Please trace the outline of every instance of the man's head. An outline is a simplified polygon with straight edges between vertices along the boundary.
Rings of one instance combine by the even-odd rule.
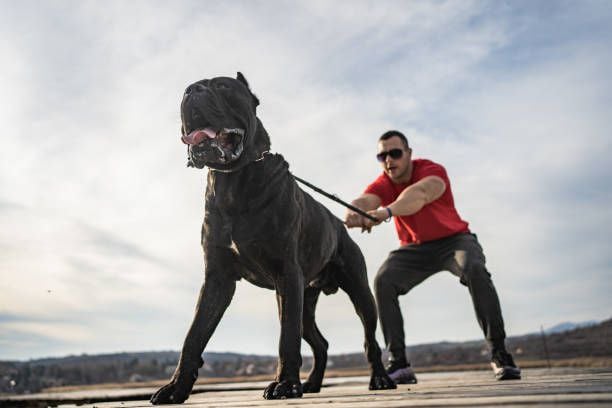
[[[411,155],[412,151],[408,144],[407,138],[401,132],[394,130],[390,130],[381,135],[378,142],[378,148],[377,159],[381,164],[385,173],[389,176],[394,183],[405,183],[409,182],[412,175],[412,168]]]

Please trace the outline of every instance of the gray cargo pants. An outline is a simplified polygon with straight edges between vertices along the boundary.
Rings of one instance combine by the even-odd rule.
[[[491,349],[504,349],[505,333],[502,315],[498,297],[489,273],[485,265],[485,256],[475,234],[462,233],[448,237],[416,245],[407,245],[391,252],[379,270],[374,283],[377,306],[385,341],[393,359],[405,358],[405,340],[402,315],[397,296],[403,295],[432,275],[446,269],[460,278],[460,282],[468,287],[472,300],[478,322]]]

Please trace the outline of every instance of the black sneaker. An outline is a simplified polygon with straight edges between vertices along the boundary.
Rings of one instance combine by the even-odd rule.
[[[504,380],[521,379],[521,370],[515,364],[511,355],[505,351],[495,351],[492,356],[491,365],[497,380]]]
[[[397,384],[417,384],[417,379],[409,363],[405,362],[407,361],[403,359],[401,360],[390,360],[386,370],[389,377]]]

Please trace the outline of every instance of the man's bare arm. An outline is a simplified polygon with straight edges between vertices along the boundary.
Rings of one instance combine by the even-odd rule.
[[[446,189],[446,184],[443,179],[437,176],[427,176],[403,190],[395,201],[388,206],[394,216],[405,216],[414,214],[422,209],[426,205],[441,197]],[[381,221],[385,220],[390,217],[388,211],[384,208],[374,210],[370,210],[368,213]],[[365,227],[379,224],[371,222]]]
[[[375,209],[379,207],[381,203],[381,199],[377,195],[365,193],[356,199],[351,202],[352,205],[364,211],[368,212]],[[349,209],[348,209],[345,216],[345,224],[348,228],[359,227],[364,227],[366,218],[355,212]]]

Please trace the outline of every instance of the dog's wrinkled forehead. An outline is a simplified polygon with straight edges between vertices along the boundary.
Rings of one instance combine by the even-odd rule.
[[[184,94],[189,95],[195,91],[202,90],[206,88],[211,91],[217,92],[221,92],[229,90],[234,90],[232,91],[246,94],[250,93],[249,89],[241,82],[233,78],[227,77],[217,77],[209,79],[203,79],[192,84],[187,87]]]
[[[213,95],[218,98],[223,98],[231,105],[238,105],[245,102],[255,109],[259,103],[258,99],[253,94],[250,89],[248,83],[242,74],[238,73],[237,78],[225,77],[217,77],[209,79],[203,79],[192,84],[187,87],[184,94],[184,100],[190,99],[195,96]]]

